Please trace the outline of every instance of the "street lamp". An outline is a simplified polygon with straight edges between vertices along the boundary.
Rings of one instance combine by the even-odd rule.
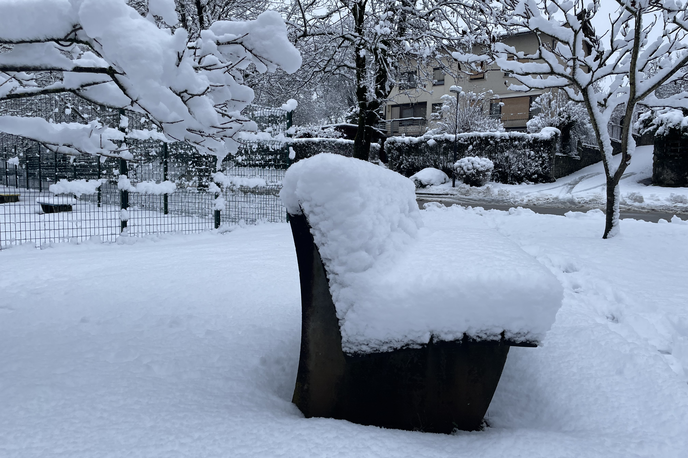
[[[456,175],[455,164],[457,160],[458,136],[458,120],[459,102],[459,98],[462,88],[459,86],[452,85],[450,88],[450,92],[456,93],[455,119],[454,145],[453,151],[452,174],[452,187],[455,187]]]

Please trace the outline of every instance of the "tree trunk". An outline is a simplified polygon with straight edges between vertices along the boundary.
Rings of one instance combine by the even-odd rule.
[[[355,158],[367,161],[369,159],[370,145],[370,136],[368,132],[367,119],[368,121],[368,111],[364,104],[359,103],[359,108],[357,130],[354,142],[354,147],[353,156]],[[364,107],[360,108],[362,104]]]
[[[198,22],[200,30],[205,30],[206,26],[205,21],[205,7],[201,0],[195,0],[195,5],[197,13],[198,18]]]
[[[356,87],[356,94],[358,110],[357,123],[357,130],[354,142],[354,149],[353,154],[355,158],[367,161],[369,157],[370,144],[369,137],[366,133],[367,129],[368,113],[368,107],[367,94],[368,90],[365,79],[366,77],[366,58],[364,41],[363,41],[365,14],[365,4],[359,1],[355,3],[352,10],[355,23],[355,32],[357,36],[355,47]]]
[[[620,209],[619,208],[619,179],[615,176],[613,177],[607,177],[606,186],[606,220],[603,238],[604,239],[610,238],[618,234],[619,228]]]

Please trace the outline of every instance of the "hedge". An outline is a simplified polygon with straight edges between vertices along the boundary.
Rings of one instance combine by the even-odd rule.
[[[451,175],[451,166],[454,162],[454,148],[456,148],[456,160],[469,156],[486,157],[495,164],[491,180],[504,183],[539,182],[554,182],[554,163],[556,154],[559,148],[559,135],[557,129],[548,129],[538,134],[529,134],[518,132],[465,133],[459,134],[456,142],[453,135],[446,134],[434,136],[412,137],[392,137],[387,139],[384,146],[389,162],[388,167],[406,176],[410,176],[426,167],[435,167]]]

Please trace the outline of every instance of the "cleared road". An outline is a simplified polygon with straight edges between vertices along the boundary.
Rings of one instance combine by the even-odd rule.
[[[417,194],[417,202],[421,209],[425,203],[436,202],[449,206],[456,204],[464,206],[481,207],[489,210],[493,209],[506,211],[512,208],[520,207],[529,209],[537,213],[546,214],[563,215],[570,211],[585,212],[594,208],[576,207],[560,207],[538,206],[519,204],[504,204],[485,201],[481,201],[477,199],[464,198],[457,196],[436,195],[428,194]],[[650,212],[632,211],[627,211],[621,210],[621,219],[633,219],[651,222],[657,222],[661,219],[669,221],[675,215],[684,220],[688,220],[688,213],[651,211]]]

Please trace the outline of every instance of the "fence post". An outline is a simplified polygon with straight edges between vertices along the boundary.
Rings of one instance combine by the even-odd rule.
[[[218,198],[219,200],[222,195],[222,189],[219,185],[218,187],[220,191],[215,193],[214,206],[215,204],[214,216],[214,228],[217,229],[220,227],[221,223],[221,210],[217,208],[217,207],[219,203]],[[216,167],[216,172],[218,169],[218,167]],[[217,185],[217,184],[213,182],[213,184]]]
[[[101,158],[100,156],[96,156],[97,166],[97,179],[100,180],[101,178]],[[97,207],[99,208],[101,207],[101,203],[102,197],[101,190],[102,184],[98,186],[97,191]]]
[[[39,143],[38,145],[38,182],[39,192],[42,192],[42,173],[41,154],[41,147]]]
[[[163,173],[162,182],[166,181],[168,178],[168,144],[165,142],[163,142]],[[168,195],[166,192],[163,196],[164,215],[167,215],[169,212],[169,208]]]
[[[291,134],[287,131],[292,127],[293,121],[293,111],[287,111],[286,120],[287,133],[286,134],[287,137],[291,137]],[[292,165],[292,153],[293,149],[289,145],[287,148],[287,169]],[[290,221],[290,216],[288,210],[286,213],[286,222],[289,223]]]
[[[122,189],[120,191],[120,205],[121,211],[128,210],[129,206],[129,194],[128,190]],[[128,166],[126,160],[120,157],[119,162],[119,168],[120,176],[128,177]],[[128,218],[123,220],[121,217],[122,213],[120,213],[121,223],[121,232],[124,232],[127,227],[128,222]]]
[[[122,219],[123,213],[129,209],[129,194],[128,190],[122,189],[120,191],[120,208],[121,232],[124,232],[128,224],[128,211],[126,219]],[[119,109],[118,114],[118,130],[126,135],[127,129],[127,123],[122,121],[125,117],[125,113],[124,109]],[[120,157],[119,162],[119,169],[120,177],[124,176],[128,179],[128,165],[125,159]]]
[[[216,209],[215,211],[214,209],[214,228],[217,229],[220,227],[221,223],[221,211]]]

